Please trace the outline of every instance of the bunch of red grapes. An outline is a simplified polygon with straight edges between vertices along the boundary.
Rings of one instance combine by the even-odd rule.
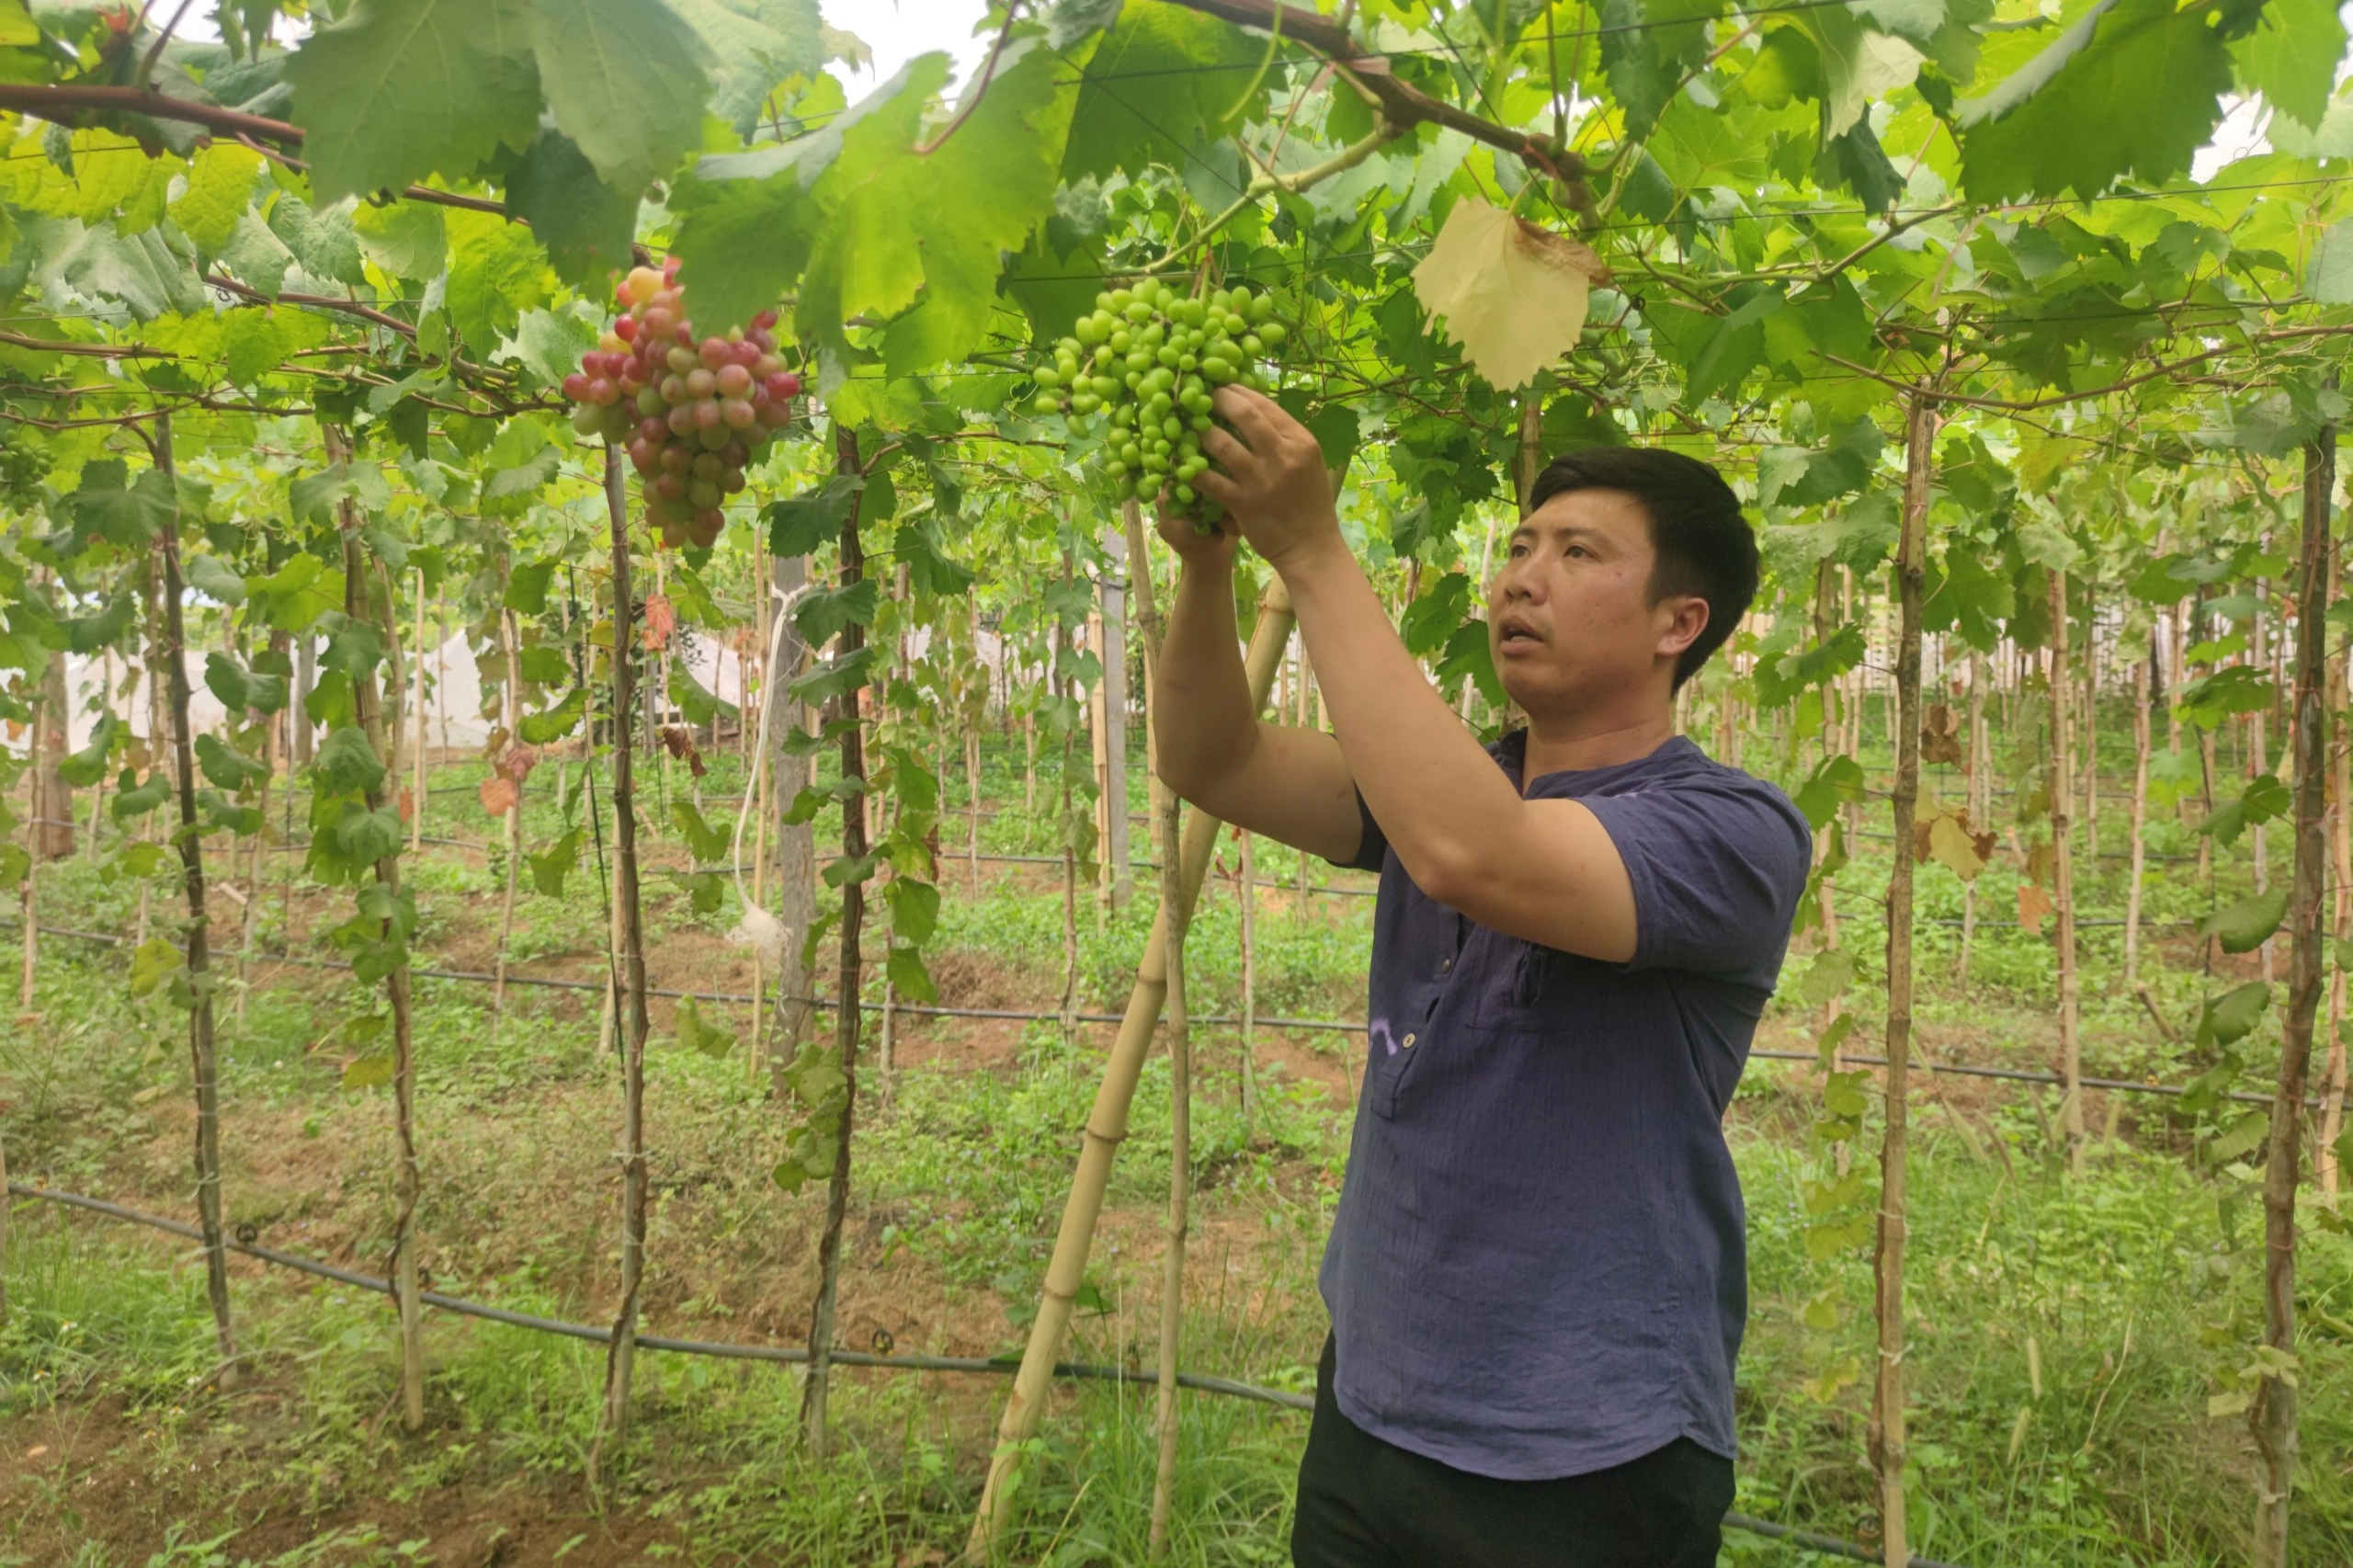
[[[582,356],[582,370],[565,378],[563,391],[577,406],[574,421],[576,431],[622,444],[643,485],[646,521],[666,548],[710,548],[723,528],[722,499],[745,488],[745,467],[761,446],[790,421],[801,382],[775,352],[775,312],[762,312],[745,327],[699,338],[686,313],[674,258],[660,272],[647,266],[633,268],[616,289],[620,313],[597,349]]]

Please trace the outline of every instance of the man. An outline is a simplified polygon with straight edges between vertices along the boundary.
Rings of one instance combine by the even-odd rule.
[[[1267,398],[1227,387],[1204,448],[1220,466],[1193,483],[1226,510],[1218,532],[1163,519],[1183,567],[1157,675],[1159,769],[1170,787],[1214,815],[1340,863],[1381,871],[1370,979],[1370,1045],[1347,1171],[1320,1281],[1333,1321],[1301,1478],[1292,1548],[1300,1568],[1706,1568],[1733,1492],[1733,1371],[1745,1312],[1744,1210],[1720,1125],[1779,967],[1811,857],[1808,825],[1784,796],[1673,735],[1672,694],[1732,631],[1755,594],[1758,552],[1735,495],[1709,465],[1663,450],[1582,450],[1545,469],[1487,595],[1495,668],[1529,724],[1484,752],[1423,676],[1344,542],[1315,439]],[[1248,703],[1229,577],[1238,530],[1285,579],[1332,718],[1333,735],[1258,722]]]

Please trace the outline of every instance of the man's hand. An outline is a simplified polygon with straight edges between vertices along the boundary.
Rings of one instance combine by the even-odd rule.
[[[1203,436],[1202,449],[1218,465],[1195,478],[1194,489],[1223,506],[1230,521],[1279,573],[1330,549],[1345,552],[1328,474],[1316,438],[1277,403],[1257,392],[1232,384],[1213,392],[1213,407],[1231,429],[1213,427]]]
[[[1197,568],[1221,575],[1230,574],[1240,536],[1230,516],[1222,517],[1204,532],[1194,518],[1170,511],[1165,497],[1156,518],[1156,530],[1186,568]]]

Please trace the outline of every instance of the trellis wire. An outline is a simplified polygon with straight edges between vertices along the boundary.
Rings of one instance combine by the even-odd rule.
[[[891,1010],[903,1015],[1026,1022],[1061,1021],[1060,1012],[927,1006],[892,1001]],[[2049,1085],[2064,1085],[2059,1074],[2022,1069],[1956,1063],[1932,1063],[1929,1072]],[[1266,1028],[1363,1035],[1367,1025],[1352,1020],[1283,1017],[1260,1014],[1254,1022]],[[2086,1076],[2079,1079],[2083,1087],[2177,1097],[2192,1092],[2186,1086]],[[743,993],[648,987],[649,996],[748,1006],[756,998]],[[606,982],[524,975],[508,972],[506,984],[581,991],[603,991]],[[254,960],[347,972],[350,963],[283,953],[256,952]],[[481,972],[411,967],[413,977],[470,983],[495,983],[495,976]],[[41,926],[40,934],[112,946],[123,944],[121,937]],[[1751,1058],[1797,1062],[1818,1062],[1818,1052],[1751,1049]],[[2229,1091],[2223,1097],[2244,1103],[2270,1106],[2275,1096],[2248,1091]],[[1071,1015],[1074,1022],[1118,1025],[1120,1014],[1078,1012]],[[1211,1015],[1193,1020],[1205,1026],[1238,1028],[1242,1020],[1233,1015]],[[837,998],[813,996],[770,998],[799,1002],[823,1010],[836,1007]],[[1885,1059],[1847,1053],[1840,1061],[1857,1066],[1884,1066]],[[884,1004],[860,1000],[860,1009],[880,1014]],[[2319,1096],[2307,1096],[2303,1105],[2313,1109],[2324,1104]],[[19,925],[15,917],[0,915],[0,927]]]
[[[428,1306],[509,1326],[596,1343],[609,1342],[610,1328],[515,1312],[427,1290],[418,1296]],[[837,1350],[830,1352],[834,1364],[871,1369],[1007,1376],[1018,1369],[1018,1360]],[[81,1210],[194,1240],[202,1240],[196,1227],[93,1197],[10,1181],[8,1194]],[[806,1347],[685,1339],[641,1333],[633,1336],[640,1348],[722,1358],[805,1365]],[[378,1294],[391,1294],[389,1280],[232,1237],[223,1240],[229,1249],[257,1260]],[[1790,1541],[1809,1550],[1863,1562],[1879,1562],[1881,1555],[1858,1543],[1734,1513],[1726,1514],[1724,1525],[1745,1532]],[[1206,1374],[1179,1372],[1179,1387],[1260,1403],[1292,1411],[1313,1411],[1315,1400],[1310,1395]],[[1158,1385],[1157,1370],[1090,1363],[1061,1362],[1054,1369],[1057,1377]],[[1909,1568],[1960,1568],[1916,1555],[1909,1559]]]

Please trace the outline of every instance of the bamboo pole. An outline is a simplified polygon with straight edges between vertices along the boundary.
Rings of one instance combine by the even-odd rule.
[[[2315,1175],[2324,1196],[2333,1203],[2337,1197],[2342,1177],[2336,1146],[2342,1134],[2347,1082],[2347,1048],[2342,1033],[2347,1012],[2347,981],[2344,967],[2332,965],[2326,1014],[2325,1085],[2319,1141],[2315,1152]],[[2332,737],[2330,747],[2333,800],[2330,837],[2334,873],[2334,936],[2340,942],[2353,937],[2353,755],[2343,733]],[[2332,661],[2326,707],[2331,713],[2345,713],[2348,699],[2348,664],[2353,664],[2353,651],[2343,660]],[[2341,559],[2331,551],[2329,601],[2334,603],[2341,573]]]
[[[514,790],[505,814],[506,875],[502,896],[498,946],[493,995],[494,1019],[502,1018],[522,856],[522,779],[510,770],[508,776]],[[506,671],[502,722],[506,733],[506,748],[509,756],[518,748],[522,676],[519,653],[519,630],[515,610],[502,604],[498,613]]]
[[[394,1044],[393,1100],[396,1153],[393,1282],[401,1357],[401,1393],[404,1427],[414,1432],[425,1424],[422,1308],[415,1223],[421,1187],[415,1132],[415,1082],[410,968],[404,948],[385,981]],[[400,776],[392,727],[383,711],[381,691],[400,689],[397,609],[388,575],[380,579],[385,595],[381,619],[370,611],[366,557],[361,547],[360,513],[350,496],[337,502],[345,580],[345,614],[375,625],[386,633],[387,655],[393,665],[381,687],[374,676],[354,682],[355,713],[370,747],[387,767],[382,788],[397,796]],[[396,899],[401,892],[397,846],[373,867],[377,883]],[[351,449],[339,427],[321,426],[331,461],[348,461]],[[377,790],[369,790],[367,803],[372,812],[382,803]]]
[[[37,885],[46,828],[43,821],[41,778],[44,746],[46,699],[35,699],[28,746],[28,804],[31,820],[27,824],[28,859],[19,885],[21,958],[20,1012],[29,1015],[34,1009],[38,958]]]
[[[801,704],[790,694],[807,649],[790,612],[809,582],[806,556],[774,557],[770,564],[769,587],[780,626],[771,626],[775,667],[765,675],[761,697],[768,710],[767,768],[770,813],[774,816],[778,896],[776,909],[784,935],[778,971],[774,1025],[767,1053],[774,1099],[780,1108],[792,1103],[783,1076],[808,1034],[813,1017],[809,970],[804,960],[803,940],[814,920],[814,830],[812,822],[790,824],[781,821],[813,777],[813,758],[791,750],[790,741],[803,731]]]
[[[1106,530],[1102,543],[1107,564],[1099,587],[1099,619],[1103,632],[1098,651],[1104,672],[1099,687],[1103,718],[1105,860],[1110,909],[1123,909],[1132,893],[1129,825],[1127,636],[1130,561],[1123,526],[1116,522]]]
[[[1256,1083],[1255,1034],[1256,1021],[1255,925],[1256,921],[1254,834],[1240,832],[1238,882],[1241,978],[1240,1080],[1245,1147],[1254,1145],[1257,1093]]]
[[[1894,840],[1886,904],[1887,1018],[1885,1031],[1885,1119],[1881,1150],[1881,1193],[1876,1223],[1875,1290],[1879,1358],[1868,1446],[1880,1483],[1882,1546],[1886,1568],[1908,1568],[1905,1464],[1907,1455],[1904,1381],[1905,1259],[1907,1238],[1908,1075],[1913,1018],[1914,858],[1910,851],[1919,792],[1922,631],[1927,522],[1937,420],[1934,404],[1924,392],[1914,396],[1907,412],[1906,472],[1900,535],[1891,584],[1901,610],[1894,662],[1896,769],[1891,799]]]
[[[862,976],[861,934],[864,913],[864,883],[853,879],[843,883],[835,1033],[846,1096],[829,1181],[819,1252],[819,1285],[812,1312],[808,1368],[802,1410],[805,1443],[813,1459],[822,1463],[827,1452],[826,1419],[843,1224],[852,1171],[851,1152],[857,1097],[857,1061]],[[865,776],[860,692],[855,687],[842,696],[841,778],[863,782]],[[865,568],[859,530],[860,502],[854,498],[843,523],[839,549],[839,585],[845,591],[860,582]],[[855,862],[869,853],[864,792],[847,795],[842,805],[843,855]],[[854,429],[836,422],[835,428],[836,472],[854,478],[865,473]],[[863,628],[851,620],[838,635],[839,657],[849,657],[864,646]]]
[[[2304,450],[2302,535],[2296,601],[2299,608],[2293,684],[2295,850],[2287,923],[2290,937],[2289,988],[2265,1174],[2265,1347],[2291,1359],[2296,1348],[2296,1195],[2313,1021],[2320,993],[2326,931],[2321,909],[2325,881],[2323,825],[2329,717],[2323,701],[2328,631],[2323,615],[2330,554],[2330,499],[2335,479],[2335,429],[2325,425]],[[2296,1384],[2285,1376],[2263,1378],[2248,1416],[2264,1471],[2259,1491],[2254,1558],[2259,1568],[2287,1568],[2290,1502],[2298,1447]]]
[[[1012,1506],[1015,1476],[1026,1444],[1042,1421],[1046,1394],[1080,1289],[1115,1154],[1126,1133],[1129,1110],[1166,992],[1164,908],[1145,941],[1135,982],[1083,1133],[1080,1153],[1025,1352],[1000,1423],[997,1446],[965,1554],[967,1563],[983,1562]],[[1278,574],[1268,574],[1245,662],[1253,713],[1264,709],[1293,622],[1290,597]],[[1178,899],[1188,910],[1198,893],[1222,824],[1196,810],[1182,832]],[[1146,591],[1145,559],[1140,548],[1141,522],[1130,515],[1131,553],[1138,598]]]
[[[2060,1123],[2071,1172],[2080,1175],[2085,1166],[2086,1148],[2078,1012],[2078,971],[2072,854],[2073,767],[2074,735],[2069,710],[2069,624],[2066,573],[2050,573],[2051,666],[2049,676],[2050,732],[2052,753],[2049,793],[2054,852],[2053,904],[2056,920],[2059,1028],[2062,1059],[2060,1070],[2064,1085]]]
[[[1180,1433],[1178,1374],[1184,1318],[1184,1268],[1189,1226],[1191,1063],[1185,954],[1192,902],[1183,886],[1182,802],[1174,790],[1164,791],[1157,824],[1162,866],[1161,883],[1163,963],[1171,1098],[1171,1155],[1160,1312],[1156,1405],[1158,1452],[1146,1555],[1154,1562],[1165,1557]],[[1148,583],[1137,598],[1139,630],[1150,662],[1156,670],[1165,627]]]
[[[205,875],[197,808],[183,604],[185,588],[179,563],[176,513],[157,534],[156,552],[161,563],[162,634],[151,663],[151,681],[158,698],[166,699],[180,826],[173,835],[179,852],[188,912],[186,962],[190,994],[189,1038],[196,1104],[195,1154],[199,1226],[206,1262],[207,1295],[214,1321],[218,1386],[225,1390],[235,1381],[236,1356],[226,1277],[219,1134],[219,1096]],[[176,479],[169,414],[158,413],[150,446],[156,464],[167,480]]]
[[[2130,854],[2123,948],[2123,981],[2128,991],[2137,984],[2146,853],[2145,835],[2149,773],[2153,744],[2153,725],[2150,710],[2154,656],[2154,646],[2134,665],[2133,706],[2134,769],[2129,824]]]
[[[425,659],[426,597],[423,569],[418,569],[412,648],[415,756],[412,760],[411,852],[421,854],[428,796],[427,744],[427,715]]]
[[[643,1091],[644,1051],[650,1028],[638,867],[632,750],[635,716],[631,654],[636,607],[631,589],[629,528],[620,460],[609,443],[605,451],[604,478],[611,556],[613,724],[611,801],[615,824],[614,912],[620,960],[615,1015],[622,1061],[622,1215],[620,1300],[609,1345],[600,1422],[586,1461],[591,1488],[600,1485],[607,1446],[623,1439],[628,1423],[646,1233],[647,1178]]]

